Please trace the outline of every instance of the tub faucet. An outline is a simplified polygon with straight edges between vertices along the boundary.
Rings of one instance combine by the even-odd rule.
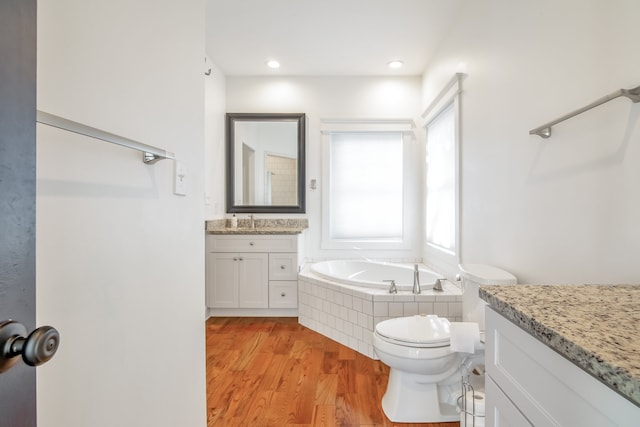
[[[418,264],[414,264],[414,276],[412,292],[414,294],[420,294],[421,290],[419,280],[419,269]]]
[[[382,280],[385,282],[390,282],[390,286],[389,291],[390,294],[397,294],[397,289],[396,285],[395,280]]]

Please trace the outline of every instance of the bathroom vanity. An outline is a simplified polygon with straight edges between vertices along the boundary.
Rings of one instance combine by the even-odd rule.
[[[252,227],[231,228],[207,226],[206,247],[206,300],[209,316],[297,316],[297,279],[298,271],[303,259],[303,231],[305,227],[270,223]]]
[[[480,296],[491,305],[486,311],[486,397],[487,425],[530,426],[637,426],[640,418],[640,287],[633,285],[514,285],[510,286],[485,286],[480,288]]]

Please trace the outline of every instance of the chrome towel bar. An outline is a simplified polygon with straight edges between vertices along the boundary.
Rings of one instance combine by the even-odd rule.
[[[147,164],[153,164],[162,159],[175,159],[174,153],[148,145],[123,137],[95,128],[76,122],[38,110],[36,118],[37,122],[43,124],[108,142],[143,152],[143,162]]]
[[[630,89],[620,89],[595,101],[584,107],[576,110],[556,119],[529,131],[529,135],[537,135],[543,138],[549,138],[551,135],[551,127],[557,124],[607,102],[622,96],[629,98],[634,103],[640,102],[640,86]]]

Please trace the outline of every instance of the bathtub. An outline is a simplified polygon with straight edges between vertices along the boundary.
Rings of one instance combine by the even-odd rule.
[[[421,265],[419,269],[421,290],[421,294],[412,294],[414,264],[399,264],[380,262],[334,260],[305,265],[298,275],[298,320],[301,325],[330,338],[370,358],[376,358],[372,343],[372,336],[376,323],[391,318],[421,314],[434,314],[452,321],[462,321],[462,291],[455,282],[445,281],[442,292],[432,290],[436,278],[441,276]],[[392,280],[397,281],[398,294],[389,294],[389,283],[382,280]]]
[[[414,273],[414,266],[410,265],[368,261],[352,260],[334,260],[315,263],[310,267],[313,273],[325,279],[341,283],[375,289],[388,289],[390,285],[389,280],[394,280],[398,291],[411,291],[413,287]],[[439,275],[423,267],[419,267],[419,282],[422,290],[432,289]]]

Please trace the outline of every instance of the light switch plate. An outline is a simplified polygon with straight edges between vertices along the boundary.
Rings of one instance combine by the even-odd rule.
[[[186,167],[181,163],[175,160],[174,165],[174,194],[184,196],[186,196],[187,192],[187,183],[186,179],[187,175]]]

